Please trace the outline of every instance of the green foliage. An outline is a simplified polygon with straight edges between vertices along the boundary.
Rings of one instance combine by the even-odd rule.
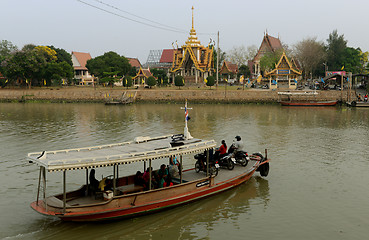
[[[176,76],[175,77],[175,86],[178,86],[180,89],[180,87],[185,85],[184,82],[184,78],[182,76],[178,75]]]
[[[244,75],[244,78],[250,77],[250,73],[251,75],[249,67],[246,65],[241,65],[239,68],[238,77],[241,77],[239,76]]]
[[[215,83],[215,79],[214,76],[208,76],[207,78],[206,85],[211,87],[212,85],[213,87]]]
[[[60,63],[61,62],[65,62],[69,64],[71,66],[73,66],[72,59],[72,55],[70,54],[66,51],[64,49],[56,48],[53,46],[47,46],[50,48],[54,50],[57,54],[56,53],[57,58],[56,62]]]
[[[2,62],[11,56],[11,54],[15,52],[17,49],[17,47],[11,43],[12,42],[6,40],[2,40],[0,43],[0,72],[1,72],[5,71],[2,68]],[[5,85],[5,82],[4,83]]]
[[[71,66],[66,62],[58,62],[60,63],[54,62],[49,62],[51,63],[47,63],[44,73],[44,77],[47,82],[47,86],[48,85],[52,84],[53,80],[58,80],[57,83],[58,81],[61,85],[61,79],[63,79],[72,80],[74,73],[73,67]],[[57,85],[55,83],[55,81],[53,85]]]
[[[127,74],[131,70],[131,66],[129,63],[128,59],[127,59],[123,56],[121,56],[114,52],[110,51],[101,56],[88,60],[86,66],[91,74],[93,74],[97,77],[102,78],[104,77],[104,72],[117,72],[118,77],[119,76],[123,76]]]
[[[123,86],[129,88],[127,87],[132,87],[133,83],[132,78],[131,76],[126,76],[123,81]]]
[[[361,52],[360,48],[354,49],[356,48],[346,47],[344,53],[344,58],[343,62],[344,70],[348,72],[357,73],[361,72],[360,71],[360,67],[361,63],[360,60],[361,56]]]
[[[280,51],[271,52],[267,52],[260,60],[260,67],[262,72],[269,71],[273,70],[280,59],[281,55],[282,57],[283,50],[278,50]]]
[[[338,35],[337,30],[334,30],[333,32],[329,34],[329,38],[327,40],[327,63],[329,67],[329,70],[336,71],[336,70],[340,70],[344,64],[346,51],[345,50],[347,46],[347,42],[344,38],[344,35]]]
[[[156,79],[152,76],[150,76],[147,80],[147,84],[151,89],[151,87],[156,85]]]

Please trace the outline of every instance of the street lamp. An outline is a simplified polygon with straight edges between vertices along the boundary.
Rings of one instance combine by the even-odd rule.
[[[325,78],[327,76],[328,66],[326,62],[322,64],[325,66]]]

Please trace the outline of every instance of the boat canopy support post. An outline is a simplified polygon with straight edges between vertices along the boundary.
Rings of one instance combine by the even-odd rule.
[[[90,194],[89,193],[89,189],[88,180],[89,172],[87,167],[86,169],[86,195]]]
[[[66,170],[63,170],[63,213],[66,213]]]
[[[180,184],[182,184],[183,177],[182,174],[182,169],[183,155],[180,155],[180,163],[179,168],[180,180]]]
[[[151,158],[149,161],[149,190],[153,189],[152,188],[152,185],[151,187],[152,183],[152,175],[151,162]]]
[[[206,176],[209,176],[209,150],[207,150],[206,153],[206,164],[207,162]]]
[[[37,192],[36,205],[38,206],[39,197],[40,189],[41,182],[42,170],[43,167],[40,167],[39,175],[38,188]]]
[[[43,189],[43,199],[45,206],[45,210],[48,211],[48,206],[46,202],[46,169],[45,167],[41,167],[42,169]]]
[[[115,197],[116,193],[116,167],[117,167],[114,163],[113,168],[113,194]]]

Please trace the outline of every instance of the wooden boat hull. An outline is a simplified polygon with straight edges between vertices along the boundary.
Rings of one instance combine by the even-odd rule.
[[[347,102],[347,105],[351,107],[369,107],[369,102],[359,101],[353,101],[351,102]]]
[[[320,101],[314,102],[311,101],[307,102],[300,101],[292,102],[286,101],[282,101],[280,102],[282,106],[334,106],[339,102],[337,101]]]
[[[50,207],[46,211],[44,201],[34,202],[30,205],[34,210],[42,214],[47,215],[56,216],[65,221],[94,221],[113,220],[119,218],[129,218],[141,215],[149,214],[155,212],[185,204],[220,193],[235,187],[245,182],[250,179],[260,165],[270,161],[267,160],[262,163],[256,162],[253,168],[243,173],[233,177],[225,181],[214,184],[214,177],[210,178],[204,178],[179,185],[171,187],[152,190],[148,192],[144,192],[115,197],[107,203],[98,205],[90,206],[68,208],[65,214],[62,208],[57,209]]]

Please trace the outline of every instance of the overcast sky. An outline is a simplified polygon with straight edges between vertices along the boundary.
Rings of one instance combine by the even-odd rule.
[[[88,52],[94,57],[101,55],[110,50],[127,57],[138,57],[142,64],[146,62],[150,50],[154,50],[172,48],[172,42],[178,41],[178,45],[183,45],[187,38],[191,27],[191,7],[194,6],[194,23],[199,39],[203,45],[207,45],[210,38],[216,39],[216,32],[220,31],[220,48],[226,52],[236,46],[248,46],[255,45],[259,47],[265,31],[271,35],[280,38],[282,42],[291,46],[307,37],[317,37],[317,40],[325,42],[331,32],[336,28],[339,35],[344,34],[349,46],[355,48],[359,47],[364,51],[369,51],[369,0],[252,0],[227,0],[223,1],[215,0],[181,0],[134,0],[128,1],[118,0],[0,0],[0,40],[9,40],[20,49],[26,44],[32,43],[38,45],[53,45],[58,48],[62,48],[68,51]]]

